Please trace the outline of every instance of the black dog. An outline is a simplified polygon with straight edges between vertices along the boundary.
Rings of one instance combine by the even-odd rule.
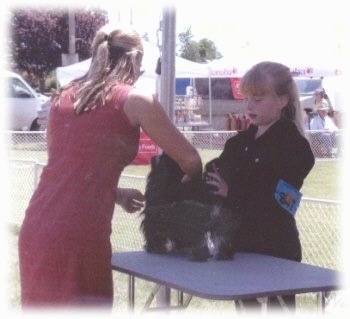
[[[148,176],[145,195],[146,199],[141,226],[146,243],[145,248],[148,252],[155,253],[180,252],[187,253],[195,260],[201,261],[212,257],[216,259],[232,259],[234,254],[234,236],[239,225],[237,216],[234,212],[223,207],[221,197],[213,194],[209,186],[205,181],[207,175],[204,173],[203,178],[182,183],[183,172],[174,160],[164,153],[151,159],[151,170]],[[209,162],[206,166],[205,171],[210,171],[213,163]]]

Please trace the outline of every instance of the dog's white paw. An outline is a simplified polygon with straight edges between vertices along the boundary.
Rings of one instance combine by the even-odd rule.
[[[174,242],[169,239],[167,239],[167,241],[165,245],[166,251],[169,252],[174,250]]]

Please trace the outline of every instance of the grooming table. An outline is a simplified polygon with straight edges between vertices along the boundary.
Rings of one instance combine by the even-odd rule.
[[[324,310],[326,294],[331,291],[341,289],[340,279],[341,273],[334,270],[259,254],[251,253],[236,253],[233,260],[225,261],[210,260],[206,262],[195,262],[186,257],[178,255],[166,255],[152,254],[142,251],[114,253],[112,257],[112,269],[129,275],[129,298],[128,303],[129,309],[134,310],[135,300],[135,277],[155,283],[158,287],[163,286],[177,290],[181,293],[187,293],[190,297],[184,305],[182,296],[181,301],[175,308],[185,308],[189,303],[192,296],[215,300],[233,300],[238,302],[248,298],[255,298],[260,301],[262,310],[266,311],[269,296],[276,296],[317,292],[317,302],[320,310]],[[152,291],[144,307],[148,308],[157,291]],[[283,306],[283,299],[279,299]],[[174,308],[170,304],[168,308]]]

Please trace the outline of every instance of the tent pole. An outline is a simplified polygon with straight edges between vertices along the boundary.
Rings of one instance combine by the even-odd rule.
[[[212,125],[212,98],[211,81],[211,74],[209,74],[209,79],[208,77],[209,85],[209,123],[211,127]]]

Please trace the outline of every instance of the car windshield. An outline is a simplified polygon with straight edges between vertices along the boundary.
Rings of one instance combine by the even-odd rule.
[[[316,90],[322,87],[322,80],[320,79],[313,79],[309,78],[305,79],[301,78],[294,78],[295,81],[299,91],[299,94],[302,96],[306,96],[313,95]]]
[[[33,95],[25,85],[19,79],[15,78],[8,78],[8,88],[7,95],[8,97],[17,98],[28,98],[33,97]]]

